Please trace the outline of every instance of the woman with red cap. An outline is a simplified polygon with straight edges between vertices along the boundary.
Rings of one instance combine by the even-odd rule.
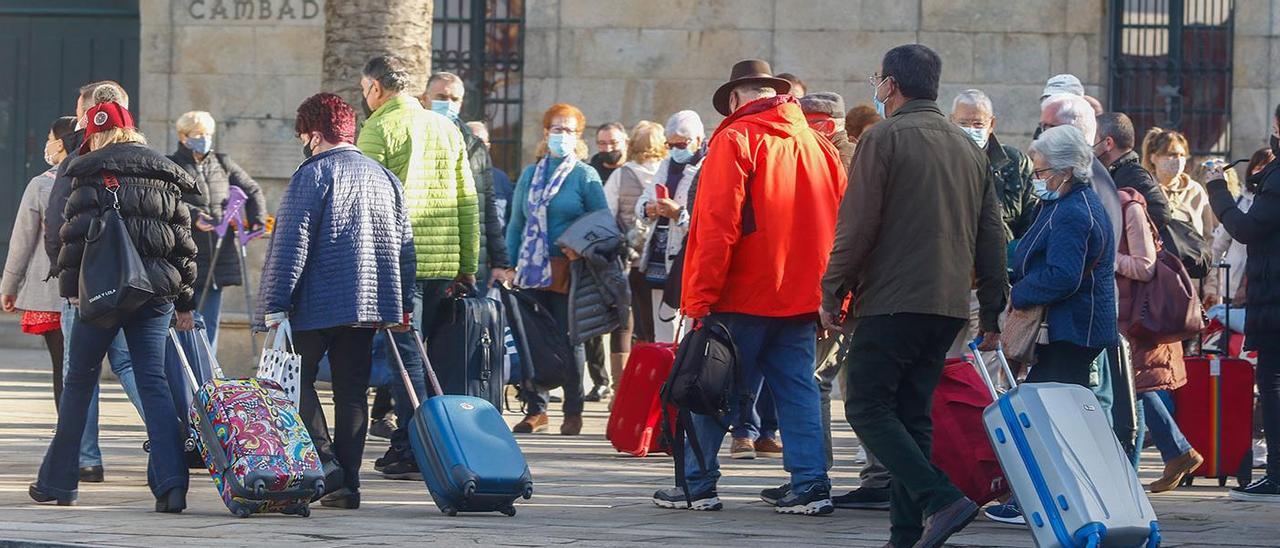
[[[118,89],[101,85],[94,93],[95,106],[87,111],[84,144],[65,172],[75,181],[64,212],[67,222],[61,230],[62,247],[58,259],[60,295],[78,305],[81,268],[92,269],[95,265],[83,264],[88,233],[103,211],[114,206],[124,220],[129,236],[142,261],[154,292],[153,298],[108,326],[78,317],[71,335],[69,368],[64,385],[56,433],[43,460],[37,479],[28,490],[35,501],[71,505],[77,499],[79,446],[86,421],[87,408],[97,385],[102,361],[113,339],[123,329],[134,364],[136,382],[141,396],[150,448],[147,476],[159,512],[178,513],[184,509],[188,480],[180,425],[163,369],[167,331],[175,317],[178,329],[191,330],[196,248],[190,232],[189,210],[180,203],[179,196],[195,187],[189,174],[161,154],[148,149],[129,112],[117,100]]]

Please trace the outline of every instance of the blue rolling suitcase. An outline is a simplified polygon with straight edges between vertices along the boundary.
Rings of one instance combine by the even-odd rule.
[[[397,348],[390,340],[390,331],[384,331],[392,356],[416,411],[408,430],[415,458],[431,496],[442,513],[453,516],[460,512],[499,512],[512,517],[516,512],[514,504],[518,498],[530,499],[533,492],[533,482],[524,456],[497,408],[484,399],[468,396],[444,395],[424,348],[420,348],[427,376],[435,396],[419,404]],[[415,331],[414,338],[421,345],[421,339]]]

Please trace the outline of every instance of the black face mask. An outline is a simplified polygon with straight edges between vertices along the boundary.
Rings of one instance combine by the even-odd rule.
[[[303,154],[305,159],[310,159],[314,155],[314,151],[309,139],[308,142],[304,143],[302,149]]]
[[[613,151],[600,153],[602,161],[606,164],[610,165],[614,165],[618,164],[622,157],[622,152],[619,150],[615,150]]]
[[[1269,145],[1272,152],[1276,157],[1280,157],[1280,138],[1273,134],[1269,138]]]
[[[1038,140],[1038,139],[1044,131],[1045,128],[1042,126],[1038,126],[1034,132],[1033,135],[1033,141]]]

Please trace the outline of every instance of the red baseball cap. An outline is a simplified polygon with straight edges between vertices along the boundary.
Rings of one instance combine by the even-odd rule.
[[[136,128],[134,121],[129,111],[118,103],[112,101],[95,105],[86,112],[86,124],[83,143],[79,149],[79,154],[86,154],[89,150],[90,137],[96,133],[119,128]]]

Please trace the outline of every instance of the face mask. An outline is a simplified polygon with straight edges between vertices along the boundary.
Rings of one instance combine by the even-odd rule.
[[[1163,174],[1167,174],[1170,178],[1175,177],[1182,173],[1185,169],[1187,158],[1183,157],[1170,157],[1160,161],[1156,168]]]
[[[58,154],[55,152],[50,152],[51,145],[61,141],[52,141],[47,143],[45,149],[43,153],[43,158],[46,163],[51,166],[54,166],[58,163],[55,159]]]
[[[1280,137],[1278,137],[1273,133],[1269,138],[1269,142],[1270,148],[1274,156],[1280,157]]]
[[[976,143],[979,148],[985,149],[989,138],[987,131],[983,128],[974,128],[961,126],[961,129]]]
[[[681,164],[686,164],[695,156],[691,146],[686,146],[686,148],[674,148],[670,150],[670,157],[672,161]]]
[[[309,159],[314,155],[314,151],[308,136],[308,141],[303,144],[303,152],[304,158]]]
[[[212,145],[212,141],[210,137],[206,136],[200,137],[189,137],[185,143],[188,148],[194,152],[202,155],[207,154],[211,151]]]
[[[360,101],[360,105],[366,119],[370,117],[373,113],[373,109],[369,105],[368,93],[362,90],[362,101]],[[372,89],[370,86],[370,92]]]
[[[1046,201],[1053,201],[1060,198],[1060,192],[1055,190],[1048,190],[1048,180],[1046,179],[1037,178],[1032,181],[1034,194],[1041,200]]]
[[[600,158],[605,164],[612,165],[617,165],[622,160],[622,151],[618,150],[600,153]]]
[[[560,158],[566,157],[574,153],[577,143],[577,136],[570,133],[557,133],[555,134],[549,134],[547,144],[548,150],[553,157]]]
[[[887,78],[883,78],[873,89],[873,102],[878,115],[883,119],[887,117],[886,112],[886,107],[885,102],[879,99],[879,92],[880,86],[884,84],[887,80]]]
[[[457,119],[460,112],[460,105],[451,101],[437,100],[431,100],[431,109],[432,111],[452,119]]]

